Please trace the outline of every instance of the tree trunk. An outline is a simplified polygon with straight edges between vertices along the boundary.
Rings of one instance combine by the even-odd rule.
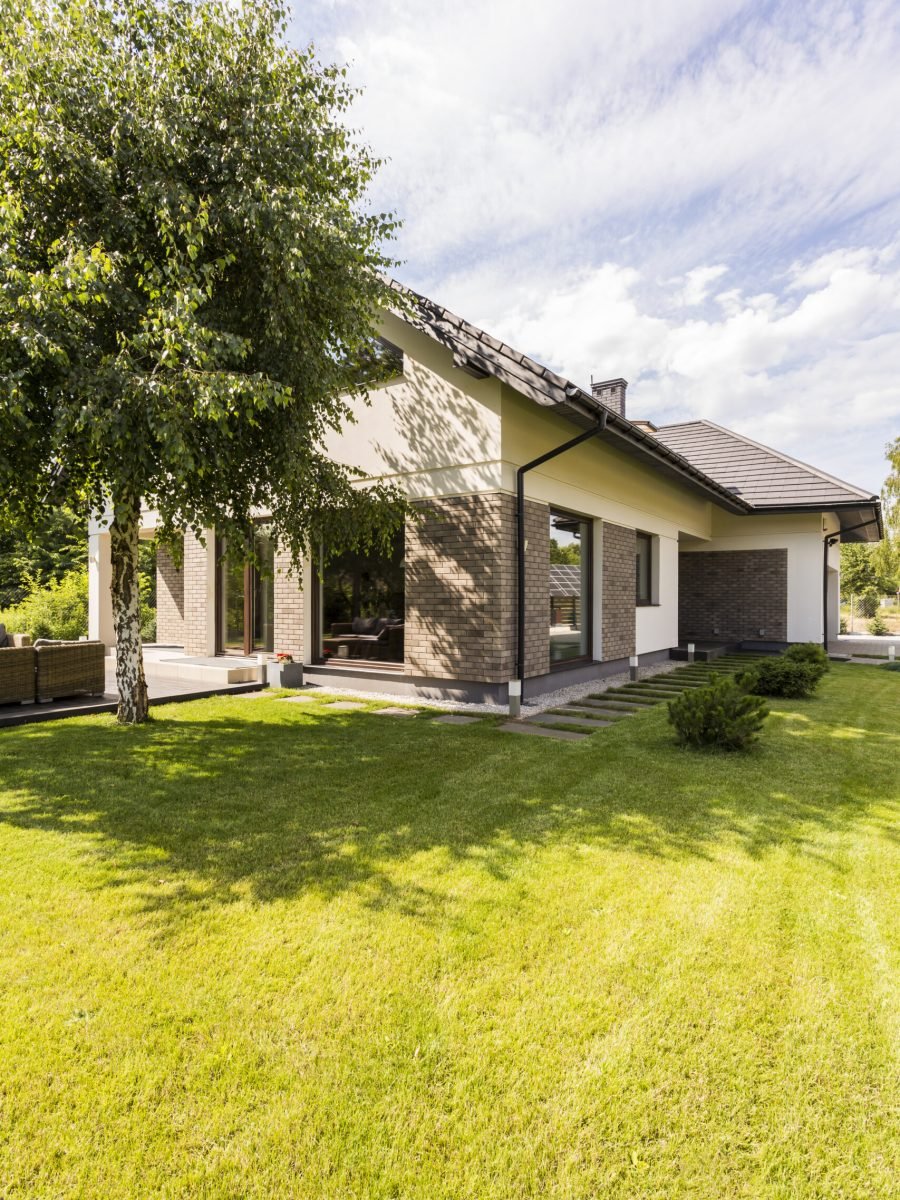
[[[116,636],[116,677],[119,696],[117,719],[121,724],[135,724],[145,721],[148,711],[148,698],[143,662],[140,632],[140,608],[138,566],[138,539],[140,515],[140,502],[128,501],[116,505],[114,518],[110,526],[110,542],[112,577],[111,589],[114,627]]]

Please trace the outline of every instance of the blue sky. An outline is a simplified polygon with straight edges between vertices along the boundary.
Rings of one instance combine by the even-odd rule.
[[[319,0],[297,8],[290,35],[298,45],[314,40],[322,58],[350,63],[350,80],[364,89],[351,120],[386,163],[371,194],[374,206],[395,210],[405,223],[395,244],[399,278],[580,383],[621,375],[629,380],[629,415],[662,423],[704,415],[875,491],[885,475],[884,444],[900,434],[900,9],[897,3],[743,3],[738,0],[556,0],[492,0],[433,7],[409,0]]]

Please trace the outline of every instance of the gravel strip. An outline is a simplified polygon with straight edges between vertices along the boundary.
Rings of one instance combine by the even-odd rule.
[[[508,715],[508,705],[478,704],[454,701],[434,700],[354,689],[315,685],[306,694],[318,693],[357,699],[381,701],[385,704],[409,705],[446,711],[456,711],[466,713],[480,713],[503,716]],[[617,674],[558,689],[527,700],[522,704],[522,716],[530,716],[560,706],[629,682],[630,678],[629,672],[625,671]],[[641,680],[671,672],[687,664],[674,660],[670,660],[649,666],[639,668],[638,675]]]

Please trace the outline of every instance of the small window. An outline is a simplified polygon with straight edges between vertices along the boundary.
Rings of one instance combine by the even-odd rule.
[[[402,350],[384,337],[377,337],[372,341],[364,362],[365,380],[368,387],[382,386],[401,378],[404,372],[404,355]]]
[[[653,536],[646,533],[636,532],[636,602],[637,606],[653,604],[654,581],[653,576]]]

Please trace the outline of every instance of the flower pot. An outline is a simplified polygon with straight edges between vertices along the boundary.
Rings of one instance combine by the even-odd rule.
[[[298,688],[303,686],[303,663],[288,662],[276,663],[269,664],[268,671],[268,682],[271,687]]]

